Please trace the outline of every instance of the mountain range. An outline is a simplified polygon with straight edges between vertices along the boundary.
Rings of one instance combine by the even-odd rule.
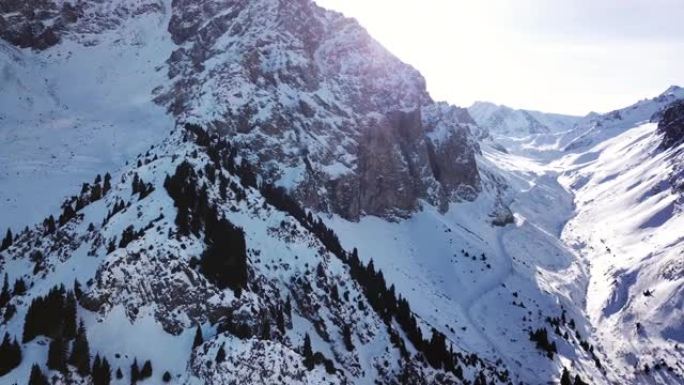
[[[354,20],[305,0],[201,0],[40,1],[7,1],[0,5],[0,229],[9,228],[0,245],[0,338],[0,382],[10,384],[235,384],[665,384],[684,383],[681,345],[684,341],[683,197],[684,193],[684,89],[674,86],[658,96],[609,113],[577,117],[515,109],[479,102],[467,109],[432,100],[421,74],[388,52]]]

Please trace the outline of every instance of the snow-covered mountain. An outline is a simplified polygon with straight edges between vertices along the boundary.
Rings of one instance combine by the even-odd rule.
[[[386,51],[353,20],[304,0],[218,1],[117,0],[112,2],[45,0],[34,2],[9,1],[0,5],[0,53],[4,61],[0,92],[0,227],[13,229],[0,245],[0,272],[8,281],[0,290],[0,356],[0,382],[38,384],[42,372],[54,383],[111,384],[246,384],[557,384],[563,374],[595,384],[681,383],[684,369],[678,365],[681,324],[680,220],[682,159],[680,88],[615,113],[577,118],[479,104],[468,110],[431,100],[421,74]],[[606,245],[625,254],[618,262],[601,252]],[[592,231],[597,222],[614,231]],[[639,318],[639,342],[631,334]],[[651,302],[639,301],[642,288]]]
[[[565,170],[559,181],[575,193],[576,215],[565,227],[562,237],[568,245],[576,248],[580,257],[584,259],[590,276],[586,306],[587,312],[615,367],[621,367],[636,382],[646,382],[655,377],[666,383],[681,383],[683,378],[671,376],[682,371],[680,343],[684,342],[683,306],[684,292],[684,239],[681,234],[684,224],[682,177],[684,161],[684,148],[681,137],[682,119],[681,99],[660,110],[663,100],[683,96],[680,88],[668,90],[662,97],[640,103],[617,112],[625,123],[621,127],[617,124],[607,129],[616,131],[613,137],[604,139],[592,131],[592,137],[597,143],[558,160],[555,166]],[[632,120],[633,114],[658,109],[653,122]]]
[[[467,109],[477,124],[488,129],[491,134],[500,136],[513,137],[518,137],[536,134],[543,134],[567,131],[573,129],[577,124],[581,122],[584,118],[576,116],[557,114],[521,109],[515,109],[502,105],[498,105],[488,102],[476,102]]]
[[[417,71],[398,60],[377,43],[356,22],[305,1],[263,0],[251,3],[218,1],[148,2],[119,1],[114,3],[80,2],[74,7],[67,2],[45,2],[29,6],[20,1],[6,10],[3,36],[12,35],[26,23],[32,33],[44,29],[63,41],[36,54],[49,64],[35,63],[36,81],[49,84],[53,98],[69,108],[67,97],[75,91],[98,92],[86,86],[91,83],[111,90],[112,98],[97,98],[103,104],[128,108],[133,103],[143,111],[158,111],[152,100],[167,107],[177,121],[199,123],[232,137],[242,155],[259,165],[262,176],[290,189],[307,206],[357,219],[362,213],[388,217],[405,216],[419,208],[421,199],[443,207],[453,199],[473,200],[481,186],[474,159],[478,147],[469,132],[474,123],[463,108],[433,103],[425,89],[424,79]],[[111,119],[139,120],[123,111],[112,114],[109,121],[93,123],[99,126],[112,124]],[[16,44],[45,48],[27,37]],[[168,117],[141,126],[148,128],[168,123]],[[84,90],[75,90],[68,85],[79,80],[83,77]],[[10,98],[20,85],[2,88]],[[85,57],[97,60],[81,72]],[[140,95],[122,102],[118,95]],[[88,104],[71,108],[92,111]],[[40,151],[37,143],[32,143],[32,152]],[[83,138],[83,144],[91,146],[90,138]],[[62,75],[63,68],[76,72]],[[151,144],[135,139],[135,144]],[[16,174],[12,167],[5,174]],[[19,152],[10,146],[8,153]]]
[[[579,260],[579,269],[584,273],[573,277],[584,298],[576,302],[585,309],[596,339],[600,341],[607,360],[604,365],[612,368],[623,383],[682,383],[681,349],[682,335],[682,294],[684,279],[681,262],[684,245],[681,231],[684,218],[682,211],[682,171],[684,148],[682,144],[682,107],[684,92],[681,87],[673,86],[657,97],[643,100],[626,108],[595,116],[579,124],[571,131],[518,138],[497,137],[496,141],[504,143],[508,153],[502,153],[500,144],[491,141],[493,160],[519,156],[534,165],[554,174],[554,178],[572,198],[572,206],[560,230],[559,237],[565,248]],[[519,161],[499,162],[501,168],[522,168]],[[559,218],[554,212],[550,217]]]

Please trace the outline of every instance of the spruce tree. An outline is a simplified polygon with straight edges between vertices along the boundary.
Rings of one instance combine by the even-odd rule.
[[[108,173],[106,173],[104,179],[103,187],[102,190],[102,194],[105,195],[111,188],[111,175]]]
[[[92,369],[92,373],[93,385],[109,385],[111,382],[111,371],[110,364],[104,356],[101,360],[98,353],[95,358]]]
[[[13,236],[11,230],[12,229],[8,229],[5,237],[0,245],[0,251],[6,250],[8,248],[12,245],[13,241]]]
[[[45,220],[44,225],[46,234],[51,234],[55,232],[56,228],[55,220],[53,215],[51,215]]]
[[[276,325],[280,333],[283,334],[285,333],[285,324],[283,310],[282,306],[279,306],[277,310],[276,317]]]
[[[66,347],[62,336],[58,335],[50,342],[49,346],[47,362],[47,367],[52,370],[57,370],[62,372],[66,372]]]
[[[90,373],[90,357],[89,344],[87,338],[86,331],[82,321],[81,321],[74,341],[69,363],[76,368],[78,373],[82,376],[84,376]]]
[[[15,281],[13,289],[13,295],[16,296],[24,295],[27,289],[25,281],[21,278],[20,278]]]
[[[354,350],[354,346],[352,340],[351,327],[347,324],[345,324],[342,329],[343,333],[343,341],[347,350],[349,351],[353,351]]]
[[[107,359],[103,357],[103,359],[100,371],[100,379],[101,381],[99,385],[110,385],[111,381],[111,370],[110,365]]]
[[[262,320],[261,337],[262,340],[270,340],[271,336],[271,329],[269,320],[265,312],[262,316]]]
[[[49,385],[47,378],[43,373],[40,368],[36,363],[32,367],[29,380],[28,385]]]
[[[11,296],[9,288],[8,276],[5,272],[2,289],[0,291],[0,308],[4,307],[10,301],[11,297]]]
[[[151,377],[153,373],[152,368],[152,366],[150,360],[146,360],[140,372],[140,379],[146,379]]]
[[[5,333],[4,337],[0,346],[0,377],[10,372],[20,364],[22,359],[22,355],[20,346],[16,340],[11,341],[8,333]]]
[[[63,335],[67,341],[68,340],[73,339],[77,333],[77,314],[76,301],[73,293],[69,292],[66,296],[64,303],[64,307],[62,315],[63,329]]]
[[[204,342],[201,329],[199,325],[197,325],[196,330],[196,331],[193,343],[193,349],[199,346]]]
[[[219,348],[216,355],[215,360],[217,364],[219,364],[225,361],[226,356],[224,348],[224,347],[223,343]]]
[[[567,369],[564,366],[560,381],[560,385],[572,385],[572,382],[570,374]]]
[[[73,288],[73,292],[76,300],[79,301],[83,293],[82,291],[80,282],[77,280],[79,279],[75,279]]]
[[[588,385],[587,383],[582,380],[578,374],[577,374],[574,379],[574,381],[573,385]]]
[[[302,354],[304,358],[304,363],[305,367],[309,370],[313,370],[315,362],[314,363],[311,341],[309,336],[307,332],[305,335],[302,351]]]
[[[133,195],[139,192],[140,192],[140,182],[141,182],[138,174],[136,173],[134,176],[132,183],[132,193]]]
[[[133,363],[131,367],[131,372],[130,376],[131,382],[132,385],[136,384],[137,382],[140,378],[140,372],[137,361],[137,358],[135,358]]]

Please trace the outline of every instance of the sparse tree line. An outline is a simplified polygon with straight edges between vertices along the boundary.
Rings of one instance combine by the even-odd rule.
[[[27,288],[25,281],[21,278],[16,279],[12,288],[10,288],[9,279],[7,274],[5,274],[2,286],[0,290],[0,311],[4,311],[3,318],[5,323],[13,317],[16,312],[16,306],[10,302],[13,297],[22,295],[26,292]]]
[[[169,176],[165,179],[164,186],[177,208],[177,215],[175,221],[178,231],[178,235],[187,236],[191,234],[199,236],[202,229],[204,230],[204,239],[206,247],[200,261],[200,271],[207,279],[221,289],[230,288],[238,293],[246,287],[248,277],[246,244],[243,230],[233,224],[226,218],[222,216],[216,206],[211,203],[208,196],[208,188],[205,183],[198,191],[197,186],[199,178],[190,164],[185,160],[177,167],[173,176]]]
[[[258,183],[257,177],[252,168],[244,159],[238,164],[235,160],[237,152],[228,142],[211,136],[198,125],[186,124],[185,129],[193,134],[195,143],[205,148],[210,159],[214,163],[204,171],[210,181],[215,179],[216,169],[224,168],[231,174],[236,175],[244,188],[257,188],[269,205],[292,216],[305,228],[317,237],[330,253],[335,255],[349,267],[351,276],[359,285],[368,302],[385,322],[393,342],[400,350],[407,360],[410,356],[403,340],[393,327],[392,320],[396,321],[415,348],[433,368],[449,371],[462,378],[462,370],[457,363],[460,358],[467,364],[483,363],[475,354],[473,360],[464,360],[460,353],[454,353],[444,334],[432,327],[430,338],[424,338],[417,320],[407,300],[396,295],[394,286],[388,287],[381,271],[375,269],[372,261],[365,265],[359,258],[356,249],[351,253],[345,251],[333,230],[327,227],[319,217],[315,219],[311,213],[302,208],[296,200],[289,196],[284,189],[265,182]],[[178,166],[174,176],[166,178],[165,186],[179,208],[176,223],[181,234],[199,233],[199,225],[192,226],[193,220],[197,223],[204,217],[212,218],[214,215],[195,217],[197,212],[204,210],[211,213],[211,208],[206,204],[207,188],[206,184],[197,190],[198,179],[190,163],[185,162]],[[498,373],[499,379],[504,382],[508,380],[508,372],[504,370]],[[224,174],[218,171],[219,179]],[[195,208],[191,207],[195,201]]]
[[[66,290],[63,285],[54,287],[44,296],[40,296],[33,299],[25,315],[22,342],[27,344],[40,336],[50,339],[45,369],[58,372],[68,378],[75,373],[84,378],[91,377],[93,385],[109,385],[112,380],[112,368],[107,358],[98,354],[91,360],[90,346],[83,321],[77,322],[77,303],[81,293],[80,284],[75,282],[73,290]],[[0,348],[0,377],[5,375],[20,365],[23,359],[21,345],[16,338],[5,332]],[[131,385],[135,384],[152,376],[152,364],[148,359],[140,368],[135,357],[130,369]],[[39,364],[35,363],[31,369],[28,385],[49,385],[48,378]],[[119,367],[114,374],[118,380],[123,378],[123,371]],[[165,372],[162,377],[163,382],[168,382],[172,379],[170,373]],[[19,293],[23,294],[22,284],[15,284],[15,288],[19,285]]]

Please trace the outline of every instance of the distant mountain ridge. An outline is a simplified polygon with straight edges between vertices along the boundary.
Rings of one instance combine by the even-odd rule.
[[[492,134],[515,137],[537,134],[546,134],[570,130],[585,118],[576,116],[540,112],[531,110],[519,109],[515,109],[502,105],[498,105],[488,102],[478,102],[467,108],[469,112],[477,124],[488,129]]]

